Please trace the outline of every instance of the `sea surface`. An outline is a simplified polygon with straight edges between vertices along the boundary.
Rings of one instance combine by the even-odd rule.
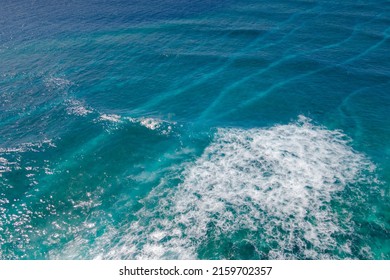
[[[217,0],[0,0],[0,259],[390,259],[390,5],[388,1],[325,1],[307,0],[293,1]]]

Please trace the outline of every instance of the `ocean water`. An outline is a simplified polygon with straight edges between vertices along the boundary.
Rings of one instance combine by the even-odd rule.
[[[390,6],[388,1],[287,1],[133,0],[54,1],[0,0],[0,259],[390,259]]]

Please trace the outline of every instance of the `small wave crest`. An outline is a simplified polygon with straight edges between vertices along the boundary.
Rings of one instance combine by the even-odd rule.
[[[67,100],[67,105],[66,110],[69,115],[84,116],[85,116],[94,112],[93,111],[92,109],[85,106],[81,101],[74,99],[71,99]]]
[[[174,122],[170,122],[155,118],[148,118],[145,117],[141,118],[128,118],[129,122],[137,123],[150,130],[155,130],[160,132],[163,134],[169,134],[172,130],[173,126],[175,123]]]
[[[155,131],[164,135],[167,135],[171,133],[174,125],[177,123],[173,122],[170,122],[156,118],[146,117],[137,118],[129,117],[123,117],[119,115],[115,114],[101,114],[99,117],[99,121],[107,123],[108,127],[113,128],[118,128],[118,124],[129,123],[137,124],[142,126],[150,130]]]
[[[176,122],[163,120],[158,118],[148,117],[126,117],[116,114],[101,113],[97,110],[83,103],[83,101],[76,99],[72,98],[65,101],[66,107],[66,111],[68,115],[73,115],[81,117],[85,117],[90,114],[95,115],[94,122],[97,123],[101,123],[108,131],[115,130],[119,128],[124,124],[129,123],[137,124],[146,128],[150,130],[155,131],[164,135],[170,134]]]

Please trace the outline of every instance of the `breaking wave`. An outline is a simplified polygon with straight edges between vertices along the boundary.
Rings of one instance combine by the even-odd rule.
[[[347,186],[372,183],[374,166],[366,157],[350,148],[348,137],[339,131],[333,131],[314,125],[307,118],[301,117],[298,122],[285,125],[279,125],[266,129],[257,128],[253,129],[225,128],[218,129],[213,141],[195,162],[186,166],[180,184],[172,188],[168,188],[162,183],[144,201],[145,206],[138,212],[136,221],[132,223],[125,234],[121,233],[120,241],[105,254],[97,258],[158,259],[237,258],[241,246],[255,254],[257,258],[280,259],[332,259],[341,254],[345,258],[352,257],[349,238],[353,232],[353,224],[350,213],[341,215],[331,206],[334,201],[343,201],[340,195]],[[211,252],[213,243],[223,246],[225,241],[232,250],[224,255],[215,255]],[[233,240],[241,240],[238,245]]]

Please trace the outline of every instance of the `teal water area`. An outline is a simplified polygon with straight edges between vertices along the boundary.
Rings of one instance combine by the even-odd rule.
[[[390,259],[390,117],[390,9],[385,1],[243,1],[123,1],[12,1],[4,0],[0,12],[0,259]]]

